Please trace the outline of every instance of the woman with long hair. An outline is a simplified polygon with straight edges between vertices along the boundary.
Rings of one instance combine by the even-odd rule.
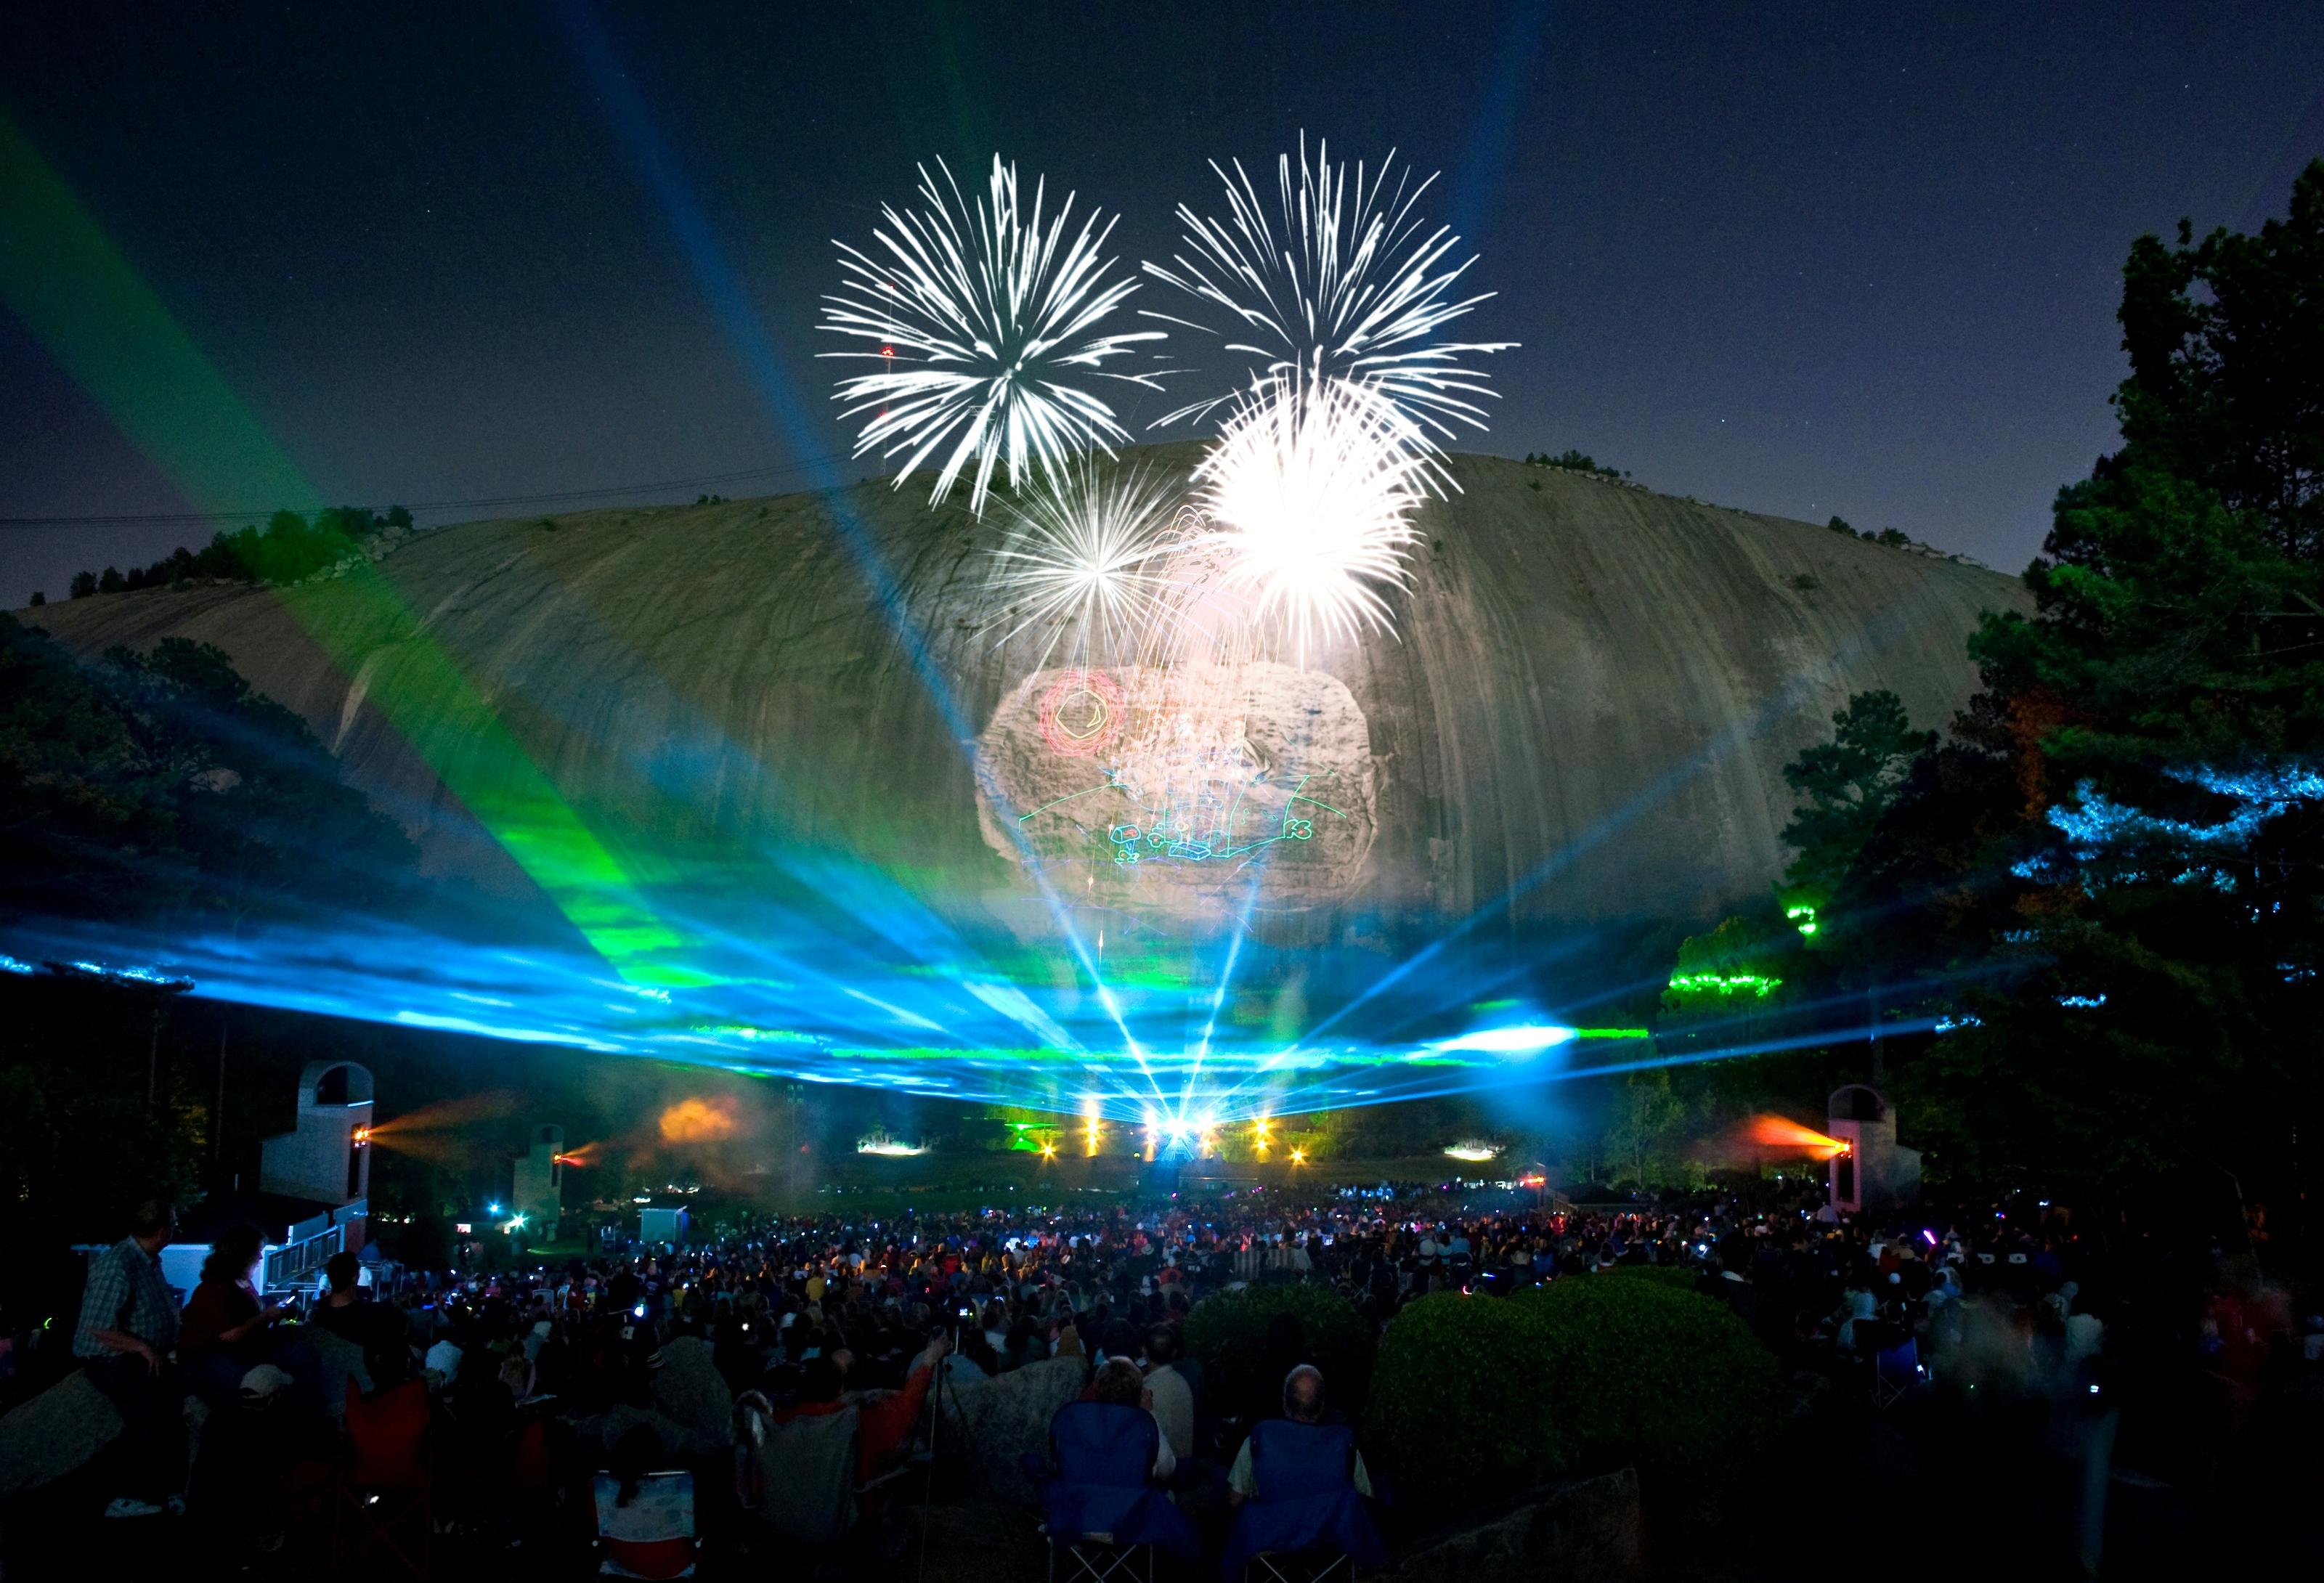
[[[217,1410],[236,1404],[241,1383],[246,1370],[270,1360],[266,1331],[282,1317],[279,1306],[261,1302],[251,1276],[263,1251],[261,1235],[254,1227],[237,1224],[217,1234],[182,1319],[180,1347],[189,1388]]]

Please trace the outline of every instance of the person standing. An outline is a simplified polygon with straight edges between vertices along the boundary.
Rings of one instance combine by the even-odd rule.
[[[180,1319],[180,1345],[183,1372],[189,1389],[217,1412],[236,1406],[244,1373],[272,1359],[268,1331],[283,1315],[281,1307],[261,1301],[250,1278],[263,1249],[258,1229],[247,1225],[227,1227],[216,1236],[198,1284]]]
[[[131,1218],[130,1235],[91,1261],[73,1341],[74,1357],[84,1361],[91,1380],[115,1405],[124,1423],[119,1442],[124,1491],[106,1509],[107,1518],[147,1516],[181,1510],[185,1465],[182,1417],[183,1387],[171,1356],[179,1339],[180,1316],[175,1296],[162,1276],[159,1254],[175,1237],[175,1206],[164,1200],[142,1202]]]

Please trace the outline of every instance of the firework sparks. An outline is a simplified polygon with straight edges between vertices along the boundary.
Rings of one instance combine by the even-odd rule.
[[[1034,489],[1022,505],[1014,507],[1009,537],[993,553],[996,587],[1013,612],[993,625],[1013,622],[1001,642],[1038,627],[1053,628],[1038,664],[1045,666],[1062,645],[1065,659],[1076,666],[1129,665],[1170,626],[1180,585],[1170,563],[1177,485],[1149,470],[1114,468],[1085,459]]]
[[[922,207],[904,212],[885,205],[869,252],[837,243],[844,281],[840,292],[826,297],[822,329],[871,343],[873,349],[821,354],[874,363],[880,371],[842,379],[836,395],[850,419],[869,413],[854,451],[905,457],[896,482],[943,453],[930,502],[941,501],[973,461],[971,509],[981,515],[996,465],[1005,461],[1012,488],[1035,467],[1055,478],[1071,455],[1130,438],[1111,407],[1082,384],[1094,377],[1158,390],[1157,374],[1110,371],[1099,366],[1167,333],[1097,334],[1100,323],[1138,288],[1102,253],[1114,222],[1093,210],[1073,230],[1074,195],[1045,217],[1045,188],[1038,179],[1029,209],[1022,203],[1016,169],[995,156],[984,202],[972,205],[943,163],[920,168]]]
[[[1230,416],[1219,441],[1195,471],[1195,480],[1207,527],[1187,550],[1215,581],[1218,603],[1246,600],[1245,621],[1252,630],[1278,631],[1304,669],[1309,650],[1324,638],[1393,629],[1381,586],[1403,584],[1406,551],[1416,537],[1410,520],[1421,499],[1422,457],[1401,443],[1388,402],[1363,384],[1279,378],[1256,385]]]
[[[1453,259],[1461,239],[1444,226],[1429,230],[1415,207],[1435,177],[1415,181],[1408,168],[1398,174],[1395,152],[1369,178],[1362,163],[1333,165],[1322,143],[1311,165],[1303,137],[1295,177],[1291,156],[1279,156],[1277,212],[1273,214],[1238,161],[1231,172],[1213,162],[1226,189],[1228,217],[1213,219],[1179,206],[1186,249],[1167,265],[1147,262],[1144,272],[1187,293],[1210,310],[1211,324],[1142,309],[1142,316],[1217,336],[1226,352],[1256,361],[1268,379],[1365,383],[1386,398],[1398,440],[1431,457],[1458,425],[1485,428],[1483,400],[1494,393],[1467,359],[1512,347],[1514,343],[1442,342],[1438,333],[1493,295],[1456,296],[1456,288],[1476,258]],[[1206,415],[1234,394],[1199,400],[1167,415],[1156,425]]]

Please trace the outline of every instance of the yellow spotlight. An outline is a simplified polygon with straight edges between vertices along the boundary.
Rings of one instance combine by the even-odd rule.
[[[1304,1149],[1296,1146],[1291,1151],[1290,1159],[1295,1165],[1304,1164],[1305,1158]]]
[[[1043,1143],[1040,1152],[1045,1159],[1055,1159],[1057,1150],[1054,1140]]]

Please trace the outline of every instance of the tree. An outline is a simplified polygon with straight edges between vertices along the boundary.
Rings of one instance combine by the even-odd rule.
[[[263,531],[252,525],[231,534],[219,530],[199,553],[180,547],[165,558],[123,575],[108,567],[104,579],[85,572],[73,578],[74,596],[182,584],[197,576],[280,584],[298,582],[360,553],[362,541],[390,527],[410,528],[412,520],[407,508],[393,507],[384,519],[367,506],[342,506],[318,512],[312,521],[291,511],[276,511]]]
[[[1898,1081],[1935,1168],[1998,1181],[2018,1175],[2102,1195],[2137,1181],[2182,1197],[2261,1192],[2305,1202],[2299,1140],[2317,1121],[2324,957],[2324,161],[2299,177],[2287,216],[2250,235],[2143,237],[2129,251],[2119,318],[2132,370],[2113,398],[2122,444],[2057,497],[2052,533],[2025,575],[2034,611],[1987,615],[1970,643],[1985,687],[1940,750],[1919,758],[1860,842],[1845,798],[1831,817],[1802,823],[1802,868],[1826,883],[1844,853],[1843,912],[1881,921],[1861,943],[1885,974],[1954,974],[1954,1030],[1912,1056]]]
[[[1629,1073],[1612,1088],[1603,1144],[1609,1165],[1618,1167],[1626,1181],[1643,1186],[1658,1184],[1679,1170],[1678,1152],[1685,1136],[1686,1108],[1674,1092],[1668,1070],[1655,1068]]]
[[[78,599],[93,596],[97,591],[97,579],[94,573],[83,569],[73,576],[69,584],[69,597]]]
[[[1782,770],[1787,785],[1803,798],[1781,836],[1799,854],[1786,870],[1786,886],[1814,899],[1809,905],[1821,907],[1837,894],[1846,873],[1902,787],[1914,761],[1933,743],[1934,732],[1914,731],[1896,694],[1884,690],[1855,695],[1833,716],[1834,738],[1805,749]]]
[[[115,649],[100,666],[85,665],[45,635],[0,615],[0,904],[19,916],[156,917],[191,910],[242,918],[299,900],[342,907],[391,906],[400,899],[415,855],[402,831],[341,781],[337,766],[296,714],[252,690],[221,650],[181,639],[164,640],[149,656]]]

